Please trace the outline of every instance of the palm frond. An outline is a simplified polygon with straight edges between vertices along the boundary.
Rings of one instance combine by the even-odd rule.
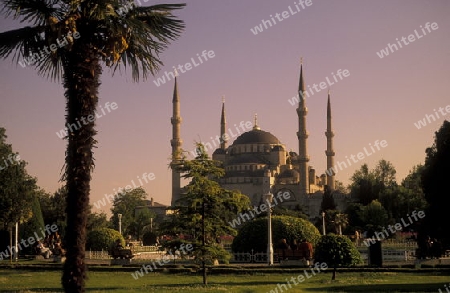
[[[172,10],[184,8],[186,4],[162,4],[146,7],[135,7],[135,17],[147,24],[150,29],[150,33],[155,37],[162,43],[169,44],[169,40],[174,40],[179,37],[185,26],[183,21],[175,18],[172,14]]]
[[[113,72],[123,66],[126,70],[127,66],[131,67],[133,81],[137,81],[141,78],[145,80],[150,74],[155,74],[163,64],[159,59],[159,55],[163,50],[167,48],[168,44],[179,37],[185,26],[183,21],[175,18],[172,14],[172,10],[184,8],[185,4],[163,4],[146,7],[134,7],[123,17],[116,18],[118,26],[122,28],[122,33],[126,40],[128,48],[121,53],[120,62],[113,62]]]
[[[159,42],[154,40],[153,36],[148,34],[148,30],[142,24],[139,20],[135,19],[127,21],[127,25],[134,28],[134,30],[128,38],[127,43],[128,47],[121,55],[121,59],[122,63],[116,62],[115,65],[114,70],[118,68],[123,64],[124,68],[128,66],[131,68],[133,81],[137,81],[141,78],[146,79],[149,74],[154,74],[160,67],[162,63],[159,59],[159,55],[165,47]]]
[[[38,71],[38,74],[52,80],[57,80],[59,81],[63,75],[63,64],[64,54],[63,56],[61,52],[62,51],[58,50],[57,51],[51,54],[49,54],[45,55],[45,57],[41,59],[39,63],[35,64]]]
[[[26,27],[1,33],[0,34],[0,58],[7,58],[10,54],[14,52],[13,61],[19,62],[22,59],[31,55],[35,52],[39,51],[39,48],[42,48],[43,39],[42,38],[42,34],[45,30],[46,27],[38,26],[36,27]]]
[[[11,16],[15,19],[21,19],[21,22],[28,22],[35,25],[43,25],[47,22],[49,18],[53,17],[59,20],[63,19],[67,11],[67,4],[62,1],[58,0],[2,0],[3,4],[0,12],[4,14],[8,17]]]

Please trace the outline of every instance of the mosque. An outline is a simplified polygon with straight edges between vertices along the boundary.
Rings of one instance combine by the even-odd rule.
[[[304,213],[308,215],[311,220],[320,217],[320,208],[325,188],[331,189],[338,210],[344,210],[350,201],[348,196],[335,190],[335,173],[330,171],[334,164],[333,136],[330,94],[328,92],[327,111],[327,129],[325,133],[327,144],[325,154],[327,158],[327,172],[318,176],[314,168],[309,165],[306,118],[308,112],[303,95],[299,94],[299,102],[296,110],[298,118],[298,152],[288,151],[285,145],[275,136],[269,132],[263,130],[258,126],[256,117],[252,129],[241,134],[228,146],[226,131],[225,102],[222,102],[220,129],[220,147],[213,152],[212,159],[222,162],[225,170],[225,176],[219,180],[219,184],[225,189],[238,190],[248,196],[253,206],[258,206],[265,202],[268,192],[276,195],[281,191],[282,193],[289,192],[289,198],[278,205],[288,209],[296,209],[300,207]],[[178,91],[177,79],[175,78],[173,98],[172,135],[171,143],[172,149],[172,159],[171,166],[175,166],[181,158],[182,144],[180,129],[182,119],[180,115],[180,99]],[[181,175],[176,169],[172,167],[172,205],[182,195]],[[305,85],[303,75],[303,66],[300,66],[298,93],[305,93]]]

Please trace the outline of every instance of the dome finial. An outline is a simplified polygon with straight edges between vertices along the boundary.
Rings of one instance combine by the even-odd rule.
[[[260,127],[258,126],[257,119],[257,113],[255,113],[254,116],[254,123],[253,130],[260,130]]]

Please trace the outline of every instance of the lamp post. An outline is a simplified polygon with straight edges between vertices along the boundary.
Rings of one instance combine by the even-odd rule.
[[[325,212],[322,212],[322,234],[325,235],[326,235],[325,222]]]
[[[119,233],[122,234],[122,224],[121,220],[122,218],[122,214],[120,213],[118,214],[119,226]]]
[[[271,205],[273,198],[273,194],[269,191],[268,195],[267,193],[266,196],[266,201],[269,205],[268,214],[268,243],[267,250],[268,260],[268,264],[269,266],[273,265],[273,253],[274,255],[272,240],[272,233],[271,216],[272,210]]]

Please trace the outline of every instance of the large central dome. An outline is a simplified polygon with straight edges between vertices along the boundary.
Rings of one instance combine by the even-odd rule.
[[[268,132],[260,130],[261,129],[254,129],[245,133],[244,133],[237,138],[233,143],[233,145],[246,144],[260,143],[267,144],[280,144],[280,142],[275,136]]]

